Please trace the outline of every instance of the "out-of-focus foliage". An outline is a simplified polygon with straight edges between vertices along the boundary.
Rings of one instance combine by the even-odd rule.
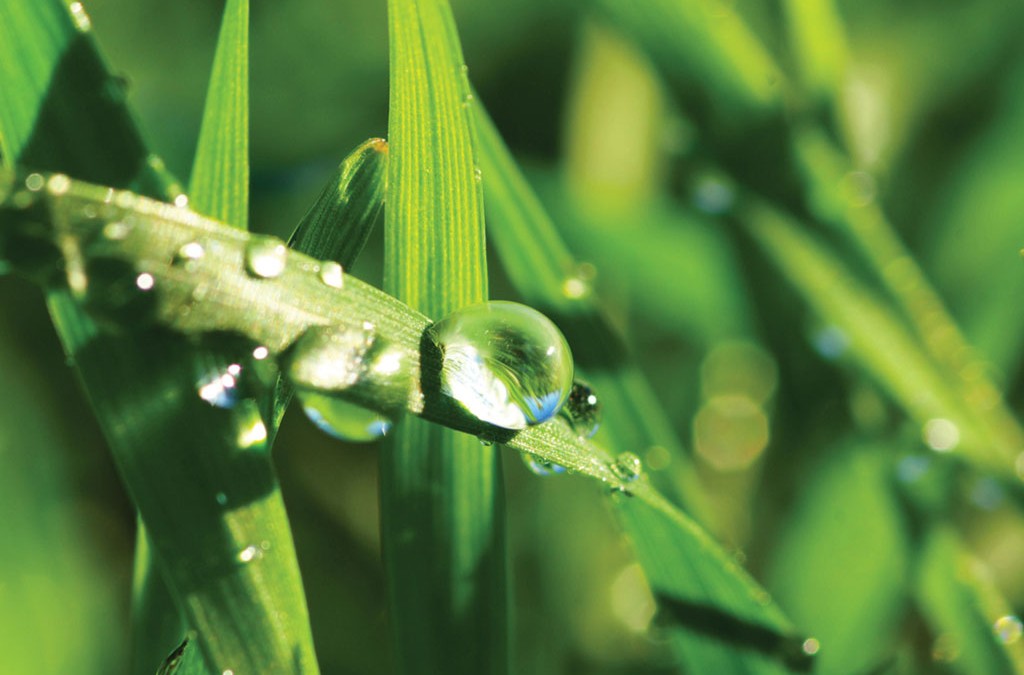
[[[719,218],[749,186],[788,214],[801,236],[828,251],[896,321],[906,321],[883,276],[840,231],[811,217],[806,190],[772,126],[743,128],[751,120],[818,122],[853,161],[843,186],[853,198],[878,205],[976,349],[977,371],[999,384],[1012,411],[1024,404],[1021,372],[1024,212],[1023,6],[1001,0],[894,3],[871,1],[604,2],[532,0],[502,6],[465,0],[452,2],[471,80],[577,258],[588,262],[579,278],[601,298],[695,468],[710,506],[705,522],[777,599],[789,618],[816,643],[818,672],[1020,672],[1018,617],[1024,607],[1024,521],[1012,465],[997,475],[960,461],[957,446],[972,424],[921,413],[939,392],[890,357],[916,337],[908,321],[898,342],[856,343],[886,333],[862,322],[854,333],[836,320],[874,322],[872,312],[851,313],[848,293],[832,294],[776,266],[742,218]],[[133,513],[115,477],[96,426],[64,367],[37,290],[4,276],[0,364],[8,385],[0,396],[0,526],[0,671],[52,673],[124,671]],[[386,2],[296,0],[253,4],[251,18],[251,229],[286,236],[344,154],[362,140],[387,133],[388,60]],[[648,586],[612,519],[581,478],[532,476],[512,455],[505,457],[516,631],[511,650],[520,673],[673,673],[674,663]],[[376,496],[377,448],[340,444],[319,433],[299,415],[287,416],[274,451],[306,589],[318,657],[323,673],[386,673],[390,668]],[[123,75],[146,137],[179,176],[191,167],[222,3],[91,0],[85,4],[108,61]],[[603,20],[610,7],[629,4],[693,9],[699,31],[729,30],[674,49],[644,46],[665,37]],[[694,489],[675,448],[636,447],[654,482],[668,491]],[[373,237],[360,260],[359,277],[380,280],[380,238]],[[737,44],[747,66],[713,86],[705,84]],[[491,296],[520,298],[500,266],[491,256]],[[696,108],[679,83],[706,87],[713,104]],[[913,359],[931,359],[922,343]]]

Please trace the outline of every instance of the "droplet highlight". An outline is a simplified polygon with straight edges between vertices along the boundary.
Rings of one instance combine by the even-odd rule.
[[[996,636],[1002,643],[1008,645],[1013,644],[1019,641],[1024,633],[1024,624],[1017,616],[1011,615],[1005,615],[996,620],[993,625],[993,629]]]
[[[245,252],[245,266],[248,273],[252,276],[267,279],[279,277],[286,268],[288,250],[282,241],[272,237],[255,236],[250,239]]]
[[[441,379],[442,392],[479,420],[507,429],[518,430],[547,421],[557,414],[568,397],[572,385],[573,367],[571,353],[563,335],[546,316],[530,308],[513,302],[489,302],[457,310],[429,328],[430,335],[442,354]]]

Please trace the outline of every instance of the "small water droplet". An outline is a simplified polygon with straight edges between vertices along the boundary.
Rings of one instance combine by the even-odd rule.
[[[69,4],[69,9],[74,23],[77,30],[81,32],[88,32],[91,28],[91,21],[84,8],[83,3],[76,1]]]
[[[222,673],[221,675],[235,675],[234,671],[231,669],[225,669]]]
[[[592,388],[582,381],[576,380],[573,384],[568,398],[562,409],[561,413],[581,438],[592,438],[599,428],[601,415],[601,403]]]
[[[71,188],[71,182],[68,176],[61,174],[54,174],[49,179],[46,186],[48,191],[51,195],[58,196],[65,194]]]
[[[996,620],[993,625],[993,630],[1000,641],[1004,644],[1008,645],[1013,644],[1019,641],[1024,633],[1024,625],[1018,617],[1013,615],[1005,615]]]
[[[692,196],[695,207],[702,212],[712,215],[721,215],[730,211],[735,204],[736,196],[735,189],[728,180],[718,175],[709,173],[701,176],[695,181]]]
[[[155,279],[151,273],[140,273],[136,278],[135,282],[138,289],[145,291],[151,291],[155,286]]]
[[[478,437],[479,443],[480,441],[481,446],[486,447],[491,447],[494,445],[494,441],[490,439],[482,437]]]
[[[947,419],[941,418],[934,418],[926,422],[922,431],[922,437],[926,445],[937,452],[948,452],[956,448],[960,440],[959,430],[955,423]]]
[[[298,389],[297,396],[306,415],[318,428],[334,437],[347,442],[358,443],[374,441],[386,435],[392,427],[392,421],[380,413],[339,398],[325,395],[314,391]]]
[[[582,299],[590,296],[593,291],[593,282],[596,276],[596,269],[591,263],[580,263],[564,280],[562,284],[562,292],[564,296],[570,299]]]
[[[261,558],[263,554],[260,548],[254,545],[249,545],[240,551],[237,556],[239,561],[243,563],[248,563]]]
[[[543,459],[531,453],[521,451],[520,455],[522,460],[528,469],[536,475],[544,477],[561,474],[567,471],[566,467]]]
[[[288,250],[282,241],[273,237],[259,236],[253,236],[246,247],[245,258],[246,270],[253,276],[268,279],[280,276],[284,271],[286,267]]]
[[[339,289],[343,288],[344,282],[344,271],[342,265],[333,261],[326,261],[321,264],[319,272],[319,278],[324,284],[330,287]]]
[[[215,497],[216,501],[218,505],[223,506],[227,505],[228,501],[228,498],[225,492],[218,492]]]
[[[269,355],[269,349],[262,345],[255,348],[252,353],[253,358],[257,360],[262,360],[266,359]]]
[[[812,656],[817,654],[820,650],[820,642],[816,638],[810,637],[803,641],[801,648],[804,653]]]
[[[643,470],[643,466],[642,461],[637,454],[630,452],[624,452],[617,456],[615,460],[610,466],[613,473],[621,480],[625,483],[630,483],[636,481],[642,476]]]
[[[174,197],[173,203],[176,207],[181,208],[187,208],[189,204],[189,199],[187,195],[183,193],[181,193]]]
[[[830,325],[813,332],[811,338],[811,342],[814,348],[819,354],[827,359],[834,360],[838,359],[844,355],[849,347],[850,341],[846,333],[841,329],[832,325]]]
[[[45,179],[40,173],[31,173],[26,177],[25,186],[30,192],[38,192],[45,186]]]
[[[205,256],[205,248],[198,241],[192,241],[181,246],[175,256],[174,264],[183,264],[187,266],[200,260]]]
[[[236,445],[242,450],[263,449],[268,438],[268,433],[265,425],[256,408],[255,402],[251,400],[245,400],[239,407],[236,418],[237,426]]]
[[[478,419],[506,429],[520,429],[546,421],[558,413],[568,396],[572,384],[573,368],[572,357],[565,339],[555,325],[542,314],[528,307],[510,302],[489,302],[456,311],[429,328],[430,336],[442,352],[441,390]]]
[[[483,182],[483,173],[480,167],[474,167],[474,181],[479,184]]]

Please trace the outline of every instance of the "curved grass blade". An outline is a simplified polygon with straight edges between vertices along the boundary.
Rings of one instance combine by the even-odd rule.
[[[922,351],[916,338],[890,307],[860,282],[815,238],[805,232],[787,216],[761,203],[750,202],[738,210],[737,217],[817,314],[840,329],[849,338],[851,350],[858,356],[858,360],[907,412],[922,425],[934,418],[948,419],[958,427],[960,439],[957,452],[984,467],[1006,475],[1009,468],[1002,453],[992,443],[985,430],[975,422],[945,377]]]
[[[359,386],[340,392],[348,400],[392,417],[402,411],[498,443],[589,476],[618,491],[630,493],[653,510],[652,520],[673,525],[672,538],[680,552],[699,551],[703,576],[671,576],[660,585],[672,591],[672,597],[703,606],[723,606],[717,594],[729,588],[723,612],[741,611],[739,620],[780,636],[793,632],[764,594],[696,524],[659,495],[644,478],[625,482],[606,450],[582,439],[561,418],[517,433],[496,428],[443,405],[424,405],[424,398],[436,397],[439,392],[419,390],[421,368],[437,369],[436,355],[428,351],[421,366],[421,339],[431,321],[405,304],[349,276],[340,289],[323,285],[319,277],[319,262],[295,252],[280,276],[270,279],[255,279],[245,272],[245,252],[251,240],[250,235],[183,210],[137,197],[129,210],[115,205],[127,199],[103,188],[73,182],[64,193],[42,198],[60,216],[33,220],[64,222],[59,235],[69,242],[101,241],[104,227],[112,222],[145,222],[147,227],[134,227],[122,238],[103,240],[104,253],[132,263],[135,274],[151,275],[155,294],[155,322],[178,332],[199,337],[212,331],[236,331],[267,347],[271,355],[281,354],[311,326],[330,326],[362,332],[364,322],[372,323],[379,338],[392,346],[399,361],[408,364],[408,377],[396,379],[369,372]],[[201,260],[187,272],[170,262],[183,243],[202,239],[217,261]],[[22,207],[0,209],[0,234],[25,228]],[[108,207],[104,219],[72,218],[88,205]],[[74,246],[65,247],[73,259],[64,265],[74,269]],[[194,299],[197,287],[206,288],[201,302]]]
[[[508,669],[507,591],[503,484],[497,449],[483,446],[475,438],[410,419],[400,424],[380,459],[383,558],[389,582],[390,615],[400,673],[505,673]],[[454,21],[446,0],[388,0],[391,81],[389,124],[390,156],[385,237],[385,289],[414,308],[436,318],[488,298],[481,189],[477,181],[472,122],[466,102],[470,93]]]
[[[629,360],[592,294],[566,293],[566,282],[573,280],[577,265],[507,150],[481,102],[473,103],[480,143],[485,195],[490,221],[489,232],[515,286],[527,301],[546,311],[562,327],[588,379],[604,403],[612,447],[622,451],[661,445],[673,451],[678,464],[682,462],[680,498],[691,512],[702,513],[699,482],[668,422],[664,419],[650,387]],[[767,594],[756,586],[692,523],[629,499],[615,499],[615,509],[650,579],[672,638],[670,642],[684,672],[779,672],[804,669],[810,660],[800,649],[801,641],[774,606],[764,604]]]
[[[191,364],[191,351],[177,338],[143,343],[144,350],[99,333],[95,325],[62,293],[51,294],[50,308],[68,353],[74,357],[130,490],[139,501],[140,511],[151,528],[159,520],[167,529],[152,531],[158,561],[177,584],[174,593],[196,625],[217,627],[202,634],[219,636],[218,643],[206,645],[205,656],[218,663],[242,665],[251,657],[261,667],[279,662],[280,673],[303,668],[315,673],[308,627],[297,570],[287,530],[266,537],[282,541],[268,565],[278,585],[266,584],[262,576],[244,572],[207,580],[205,589],[182,568],[167,563],[193,548],[193,532],[176,527],[175,519],[197,518],[195,526],[223,545],[216,554],[234,562],[238,553],[233,537],[248,540],[252,535],[236,526],[242,521],[258,530],[258,515],[269,515],[285,523],[279,494],[258,505],[234,515],[235,533],[225,532],[223,519],[202,506],[189,513],[175,483],[165,482],[152,494],[141,488],[155,477],[169,478],[160,458],[187,448],[206,459],[211,443],[228,451],[238,448],[226,434],[234,422],[209,420],[214,428],[198,430],[189,404],[178,409],[178,422],[153,435],[156,420],[138,411],[139,399],[122,399],[124,390],[157,401],[171,393],[169,385],[194,391],[195,383],[163,378],[151,368],[153,361],[171,367],[152,351],[162,344],[179,364]],[[68,9],[60,2],[3,3],[0,7],[3,13],[4,93],[3,135],[5,160],[37,166],[51,166],[83,176],[106,179],[118,186],[134,185],[149,193],[175,199],[181,190],[147,153],[125,107],[122,93],[98,56],[80,2]],[[286,624],[260,627],[258,620],[242,627],[246,601]],[[252,629],[269,634],[271,642],[260,643],[250,638],[231,639]],[[262,596],[283,589],[281,606]],[[201,484],[191,475],[178,479],[191,485]],[[208,558],[194,569],[212,571]],[[232,475],[219,475],[220,483],[231,484]],[[111,372],[122,372],[121,381],[108,379]],[[217,493],[194,496],[198,504]],[[191,551],[201,558],[212,551]],[[231,598],[237,605],[223,605],[224,598]],[[243,478],[239,494],[248,488]],[[164,412],[171,414],[173,398]],[[254,516],[246,523],[244,513]]]

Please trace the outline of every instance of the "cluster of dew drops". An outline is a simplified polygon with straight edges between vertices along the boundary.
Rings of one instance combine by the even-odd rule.
[[[440,391],[476,420],[514,432],[562,417],[581,439],[594,436],[600,423],[601,404],[591,386],[575,378],[571,349],[557,327],[541,313],[515,302],[491,301],[457,310],[426,329],[441,355]],[[347,442],[371,442],[389,433],[394,421],[382,413],[350,402],[345,391],[365,376],[390,375],[404,368],[396,350],[379,349],[384,342],[370,321],[358,327],[310,327],[282,356],[280,368],[269,349],[235,334],[213,333],[199,339],[201,359],[194,386],[200,398],[211,406],[237,411],[239,447],[254,448],[266,442],[268,435],[257,402],[276,385],[279,372],[285,372],[307,417],[324,432]],[[260,282],[279,278],[288,270],[289,248],[278,238],[253,235],[245,246],[244,269],[248,277]],[[107,276],[117,277],[120,300],[135,305],[140,294],[152,301],[159,284],[153,273],[133,271],[127,280],[117,268]],[[614,484],[613,490],[629,494],[625,487],[642,476],[642,464],[636,453],[623,453],[608,465]],[[195,273],[209,252],[201,241],[191,241],[178,248],[172,263]],[[335,289],[344,288],[344,271],[339,263],[325,260],[311,268],[322,284]],[[533,473],[544,476],[566,473],[566,467],[529,453],[521,454],[525,464]],[[104,239],[118,242],[130,235],[132,224],[113,219],[101,228]],[[30,192],[42,190],[42,177],[34,173],[27,181]],[[52,177],[45,187],[54,192],[67,190]],[[111,298],[109,283],[95,295]],[[187,209],[185,200],[175,205]]]

